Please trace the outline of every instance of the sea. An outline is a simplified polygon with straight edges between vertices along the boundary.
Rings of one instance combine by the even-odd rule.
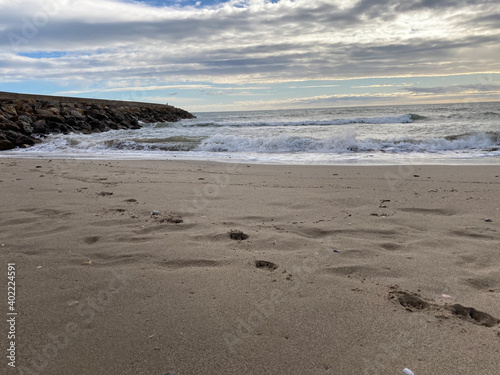
[[[500,102],[472,103],[355,107],[310,109],[293,109],[195,113],[196,118],[172,123],[168,122],[145,124],[138,130],[115,130],[102,133],[82,134],[50,135],[33,147],[2,152],[1,156],[16,157],[128,160],[201,160],[266,164],[335,165],[452,164],[500,164]]]

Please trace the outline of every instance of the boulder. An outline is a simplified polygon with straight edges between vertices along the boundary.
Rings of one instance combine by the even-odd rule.
[[[83,111],[80,109],[74,109],[70,111],[71,116],[73,116],[77,118],[84,118],[85,116],[83,115]]]
[[[75,104],[73,103],[63,102],[65,103],[61,103],[61,106],[64,108],[70,109],[74,109],[75,108]]]
[[[30,115],[34,113],[34,110],[32,104],[28,103],[23,103],[22,109],[18,111],[26,114],[30,114]]]
[[[47,109],[37,108],[35,111],[35,113],[38,119],[42,119],[53,116],[53,113]]]
[[[4,138],[5,137],[0,137],[0,150],[7,150],[15,148],[15,145],[10,141]]]
[[[3,130],[10,130],[19,132],[21,129],[17,123],[7,120],[8,121],[0,122],[0,129]]]
[[[18,114],[13,104],[8,104],[1,107],[1,108],[3,112],[11,116],[18,116]]]
[[[48,109],[51,113],[52,111],[52,114],[56,116],[60,114],[60,112],[58,108],[54,107],[49,107]]]
[[[13,102],[13,104],[17,112],[22,112],[24,109],[24,105],[23,101],[19,100],[17,100]]]
[[[23,121],[22,122],[21,120],[16,123],[20,126],[22,132],[25,134],[29,135],[33,133],[33,128],[30,123]]]
[[[49,128],[45,120],[46,119],[40,119],[33,123],[32,128],[33,126],[33,133],[38,134],[49,134]]]
[[[29,114],[22,114],[24,115],[20,115],[18,119],[20,121],[22,121],[30,124],[36,120],[36,118],[35,118]]]
[[[55,115],[53,116],[49,116],[45,118],[46,123],[50,126],[52,124],[61,124],[65,123],[65,118],[59,115]]]
[[[9,98],[7,94],[0,98],[0,150],[11,149],[15,147],[26,147],[40,141],[32,135],[44,135],[52,133],[65,133],[74,131],[84,133],[101,132],[113,129],[137,129],[141,128],[140,122],[176,121],[182,118],[194,118],[190,113],[171,106],[112,101],[100,101],[82,99],[47,97],[40,96],[39,99],[35,99],[30,95],[23,98],[23,94],[14,94]]]
[[[4,115],[0,114],[0,124],[5,123],[11,121],[4,116]]]
[[[35,140],[33,138],[26,136],[22,134],[17,134],[16,138],[15,139],[15,143],[17,147],[30,146],[34,145],[35,144]]]

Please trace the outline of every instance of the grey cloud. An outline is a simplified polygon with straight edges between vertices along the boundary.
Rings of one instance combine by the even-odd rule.
[[[283,14],[278,17],[278,21],[285,23],[302,23],[315,24],[316,26],[339,27],[349,25],[353,25],[359,22],[357,15],[349,12],[342,11],[330,3],[324,2],[312,7],[294,9],[289,13]]]
[[[382,103],[387,102],[388,98],[387,96],[382,96],[372,95],[368,96],[350,95],[347,95],[339,97],[335,96],[325,97],[317,97],[297,99],[294,100],[294,104],[305,105],[327,105],[348,104],[348,105],[356,103],[360,105],[364,103],[375,103],[379,102]]]
[[[307,53],[296,53],[292,54],[287,54],[279,56],[273,56],[258,58],[251,58],[227,59],[204,61],[200,63],[208,67],[214,66],[219,67],[225,69],[229,67],[239,67],[244,66],[248,67],[253,66],[280,65],[287,65],[292,63],[298,59],[306,58],[310,55]],[[246,54],[250,56],[252,54]]]
[[[312,1],[309,6],[300,8],[292,8],[286,13],[256,13],[244,12],[223,16],[216,12],[209,16],[195,15],[189,18],[170,19],[157,21],[133,21],[126,22],[114,21],[111,16],[109,23],[92,23],[75,20],[61,20],[56,17],[49,18],[46,25],[39,27],[35,27],[35,36],[26,35],[25,31],[32,35],[33,25],[33,19],[29,16],[17,17],[4,15],[0,15],[0,23],[5,26],[0,39],[0,46],[9,47],[7,36],[13,34],[30,40],[35,38],[39,49],[49,49],[58,48],[74,50],[106,46],[110,43],[119,43],[134,41],[161,40],[167,43],[193,42],[208,41],[221,38],[226,31],[240,40],[245,39],[250,42],[260,37],[264,38],[271,36],[275,40],[289,36],[295,36],[317,32],[323,29],[332,30],[353,27],[360,21],[357,15],[345,11],[341,11],[330,3],[319,1]]]
[[[495,14],[483,15],[476,17],[472,19],[465,20],[461,23],[465,26],[472,24],[474,24],[476,28],[480,27],[491,30],[492,29],[500,29],[500,13]]]
[[[447,8],[456,10],[460,8],[478,5],[497,4],[497,0],[359,0],[352,9],[354,11],[367,14],[376,14],[390,10],[396,13],[399,12],[413,11],[425,9],[433,10],[437,9],[441,10]]]
[[[384,58],[397,56],[404,59],[408,56],[412,59],[421,58],[428,60],[430,56],[437,57],[436,54],[446,55],[450,54],[450,52],[469,47],[476,47],[484,45],[494,44],[498,42],[498,36],[472,36],[468,38],[454,41],[440,39],[428,40],[416,39],[409,43],[403,43],[383,45],[358,45],[351,49],[351,57],[355,59],[361,59]]]
[[[12,33],[24,38],[30,43],[30,39],[35,39],[40,49],[76,50],[90,48],[108,47],[110,43],[127,43],[162,39],[166,42],[179,43],[192,37],[203,38],[211,28],[209,24],[193,19],[186,20],[172,20],[168,22],[143,22],[98,24],[52,21],[44,27],[40,27],[34,36],[24,33],[22,24],[11,24],[3,32],[4,37],[0,38],[0,42],[6,49],[10,46],[8,36]]]
[[[442,12],[448,10],[453,11],[455,14],[459,9],[473,6],[480,6],[484,8],[493,7],[498,7],[497,0],[407,0],[359,0],[348,12],[349,16],[354,18],[366,20],[364,22],[373,22],[379,19],[385,21],[393,20],[401,14],[407,14],[410,12],[417,12],[425,10],[429,11]]]
[[[123,79],[179,77],[184,80],[202,76],[210,80],[222,77],[236,81],[245,76],[250,80],[276,79],[289,80],[300,79],[337,78],[464,73],[481,71],[486,68],[491,71],[500,70],[496,49],[500,35],[476,35],[462,23],[462,34],[455,35],[453,39],[437,36],[432,39],[394,37],[388,41],[371,40],[366,28],[368,17],[371,23],[406,12],[423,9],[440,10],[445,8],[495,4],[491,1],[461,0],[440,1],[420,0],[362,0],[349,9],[341,10],[326,1],[312,1],[304,8],[291,8],[286,12],[252,13],[244,11],[227,16],[214,12],[207,15],[196,14],[186,18],[128,22],[114,20],[98,23],[70,21],[54,17],[31,38],[26,46],[20,45],[21,50],[75,51],[61,58],[16,60],[7,58],[0,62],[0,74],[4,80],[24,77],[43,79],[64,79],[68,76],[97,81],[112,78]],[[11,52],[7,36],[9,32],[20,33],[22,25],[0,15],[4,26],[0,40],[0,50]],[[344,41],[342,35],[352,29],[363,36],[364,43],[357,41]],[[483,13],[470,16],[471,20],[482,18],[487,22],[494,22],[500,15]],[[324,35],[330,35],[336,42],[327,43]],[[301,36],[308,36],[308,41],[301,40]],[[466,22],[463,14],[461,22]]]
[[[159,77],[169,75],[186,75],[228,76],[240,74],[251,74],[268,75],[285,79],[298,78],[318,78],[322,76],[333,78],[364,76],[381,76],[413,74],[436,74],[436,67],[432,65],[432,61],[440,61],[439,72],[450,73],[465,73],[471,70],[480,71],[484,62],[476,61],[475,56],[468,51],[484,46],[495,46],[497,38],[492,36],[470,37],[470,38],[453,42],[442,40],[429,41],[417,40],[412,43],[383,45],[368,44],[320,43],[313,46],[305,44],[263,44],[258,46],[242,47],[235,49],[191,50],[183,54],[169,55],[168,50],[157,53],[145,51],[135,56],[128,55],[124,50],[87,59],[67,57],[53,60],[39,60],[16,63],[18,69],[33,67],[37,70],[36,74],[51,78],[79,72],[89,76],[105,76],[113,75],[131,78],[147,74]],[[500,62],[492,55],[489,70],[500,69]],[[146,65],[143,60],[148,53]],[[252,57],[259,53],[263,57]],[[459,56],[461,64],[456,64]],[[104,70],[98,74],[100,68]]]
[[[469,84],[467,85],[455,85],[443,87],[409,87],[404,89],[410,92],[417,94],[456,94],[465,92],[470,91],[485,92],[496,91],[500,90],[500,85],[494,84]]]

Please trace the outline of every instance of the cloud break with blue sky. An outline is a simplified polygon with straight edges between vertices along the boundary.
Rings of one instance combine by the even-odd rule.
[[[159,0],[0,0],[0,91],[167,103],[195,112],[208,111],[307,108],[342,106],[494,101],[500,100],[500,7],[497,0],[232,0],[227,1]]]

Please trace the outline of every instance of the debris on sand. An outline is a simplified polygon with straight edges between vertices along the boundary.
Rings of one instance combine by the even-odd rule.
[[[263,260],[258,260],[254,263],[257,268],[264,269],[272,271],[276,270],[278,267],[275,263]]]
[[[113,195],[113,192],[109,192],[103,191],[97,194],[100,196],[109,196]]]
[[[239,240],[239,241],[247,239],[249,236],[241,231],[242,230],[231,230],[229,233],[230,238],[234,240]]]

